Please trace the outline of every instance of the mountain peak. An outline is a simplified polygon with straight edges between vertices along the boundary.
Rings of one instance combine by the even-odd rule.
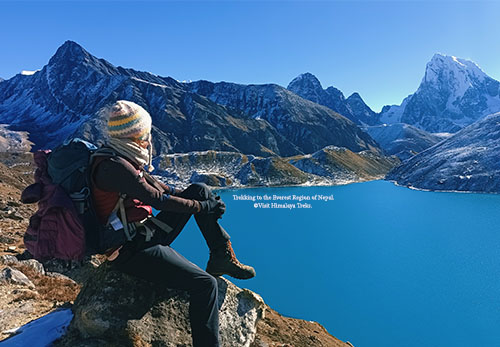
[[[306,87],[314,89],[319,89],[323,90],[323,89],[320,82],[317,78],[317,77],[312,74],[308,72],[301,74],[292,80],[289,84],[287,88],[293,92],[299,86],[303,88]]]
[[[363,100],[359,94],[358,92],[355,92],[351,94],[347,99],[348,100]]]
[[[447,75],[449,79],[454,79],[459,81],[468,83],[470,79],[475,79],[482,81],[488,77],[475,62],[466,59],[458,58],[454,56],[447,55],[440,53],[436,53],[427,64],[423,82],[428,82],[432,83],[442,79],[442,76]]]
[[[78,74],[84,74],[93,71],[101,74],[112,75],[129,74],[121,67],[121,71],[110,63],[103,59],[99,59],[91,54],[76,42],[68,40],[58,48],[56,52],[49,61],[48,69],[55,73],[53,76],[57,74],[62,75],[71,74],[74,69],[79,69]]]
[[[90,54],[81,46],[77,43],[69,40],[59,47],[53,57],[50,59],[49,64],[50,64],[56,61],[67,60],[79,60],[83,57]]]
[[[482,117],[500,111],[500,82],[490,77],[473,61],[454,56],[436,53],[426,65],[425,74],[416,92],[405,98],[400,106],[385,107],[382,111],[381,120],[386,123],[402,122],[410,124],[430,132],[455,132],[477,120]]]

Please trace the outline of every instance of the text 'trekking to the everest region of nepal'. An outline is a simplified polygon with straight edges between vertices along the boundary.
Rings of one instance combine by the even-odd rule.
[[[261,209],[311,209],[315,203],[326,203],[334,200],[333,195],[323,195],[319,194],[307,195],[277,195],[273,194],[271,195],[265,194],[261,195],[233,194],[232,196],[234,201],[246,201],[253,202],[253,207]]]

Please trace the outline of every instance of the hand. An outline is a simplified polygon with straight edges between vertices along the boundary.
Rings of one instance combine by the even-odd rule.
[[[222,200],[220,196],[216,195],[215,197],[215,201],[216,200],[220,203],[219,208],[219,213],[217,215],[217,219],[222,218],[222,215],[225,213],[226,207],[225,203]]]
[[[226,208],[225,204],[218,195],[207,200],[201,201],[200,202],[200,203],[202,207],[200,212],[202,213],[211,214],[215,214],[217,218],[221,218],[222,214],[224,214]]]

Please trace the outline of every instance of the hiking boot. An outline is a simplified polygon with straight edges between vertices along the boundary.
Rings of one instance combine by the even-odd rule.
[[[221,276],[225,274],[238,279],[248,279],[254,277],[256,273],[253,267],[246,265],[240,263],[237,259],[232,248],[230,240],[226,244],[216,249],[210,251],[210,257],[207,265],[206,272],[216,277]]]

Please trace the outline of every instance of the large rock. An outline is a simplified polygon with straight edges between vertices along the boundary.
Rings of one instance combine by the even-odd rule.
[[[188,297],[186,292],[166,289],[113,270],[109,264],[102,264],[82,289],[73,306],[74,317],[67,335],[56,345],[69,346],[182,346],[191,346],[192,342],[188,314]],[[257,329],[257,323],[264,315],[265,305],[261,297],[251,291],[239,288],[224,278],[218,278],[220,317],[220,331],[222,346],[249,346],[254,341]]]
[[[0,273],[0,283],[2,282],[6,282],[18,285],[26,286],[30,288],[35,288],[34,284],[29,280],[29,278],[20,271],[12,268],[10,267],[5,267]]]

